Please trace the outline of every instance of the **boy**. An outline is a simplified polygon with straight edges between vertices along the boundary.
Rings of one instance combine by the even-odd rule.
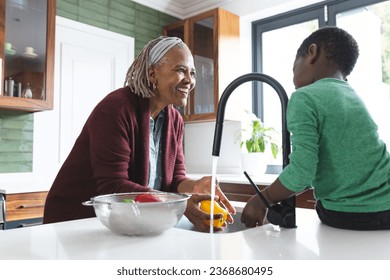
[[[308,186],[313,187],[316,199],[316,210],[321,221],[331,227],[359,230],[367,230],[390,229],[390,158],[385,143],[378,138],[377,127],[361,100],[347,82],[347,77],[353,69],[359,54],[358,45],[352,36],[342,29],[335,27],[325,27],[316,31],[306,38],[298,49],[293,69],[296,90],[292,95],[288,105],[287,114],[288,129],[292,135],[292,151],[289,165],[283,170],[278,179],[262,192],[270,204],[276,203],[304,190]],[[258,196],[253,196],[248,202],[242,214],[242,222],[251,227],[263,224],[266,213],[266,208]]]

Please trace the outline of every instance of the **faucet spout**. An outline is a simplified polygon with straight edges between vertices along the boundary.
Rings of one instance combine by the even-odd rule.
[[[289,155],[291,151],[290,140],[290,134],[287,129],[286,114],[288,99],[288,97],[282,85],[275,79],[265,74],[259,73],[250,73],[239,77],[232,81],[226,88],[222,94],[218,106],[216,120],[212,153],[213,156],[219,156],[220,152],[221,142],[225,112],[225,107],[230,96],[235,89],[242,84],[251,81],[257,81],[266,83],[274,89],[278,95],[281,103],[282,123],[282,142],[283,164],[283,168],[287,166],[289,162]],[[289,220],[285,227],[295,227],[295,195],[280,203],[287,208],[289,212]]]
[[[288,100],[288,97],[285,90],[279,82],[273,78],[265,74],[259,73],[250,73],[239,77],[232,81],[226,88],[222,94],[219,102],[217,112],[213,146],[212,155],[215,156],[219,156],[220,151],[222,134],[223,130],[223,126],[225,113],[225,108],[228,100],[230,96],[237,87],[244,83],[251,81],[255,81],[264,82],[268,84],[275,90],[278,95],[281,102],[282,122],[282,137],[283,159],[283,168],[288,164],[288,156],[291,150],[290,145],[290,135],[287,129],[286,117],[286,112]]]

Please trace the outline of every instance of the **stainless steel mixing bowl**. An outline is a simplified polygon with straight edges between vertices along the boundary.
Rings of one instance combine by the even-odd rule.
[[[164,192],[154,192],[152,193],[162,201],[158,202],[140,202],[134,203],[122,202],[126,199],[134,199],[140,192],[135,193],[123,193],[104,195],[93,197],[90,201],[82,202],[86,206],[93,206],[97,217],[106,227],[116,234],[135,235],[150,235],[160,233],[174,226],[183,215],[187,205],[187,201],[190,196],[185,194],[168,193]]]

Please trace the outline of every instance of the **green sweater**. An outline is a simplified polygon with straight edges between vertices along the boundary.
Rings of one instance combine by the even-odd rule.
[[[390,209],[390,158],[384,142],[379,139],[376,125],[369,114],[364,104],[347,82],[335,79],[325,78],[305,87],[300,88],[292,94],[287,110],[287,121],[288,129],[292,135],[292,151],[289,164],[282,172],[279,177],[282,184],[287,188],[295,192],[301,191],[308,187],[313,187],[316,199],[321,201],[326,209],[343,212],[376,212]]]

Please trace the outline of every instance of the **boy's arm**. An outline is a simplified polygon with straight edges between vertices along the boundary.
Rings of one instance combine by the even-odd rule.
[[[265,198],[271,205],[286,199],[290,197],[296,193],[288,189],[280,182],[279,178],[277,178],[270,186],[262,190],[262,194],[263,194]]]

